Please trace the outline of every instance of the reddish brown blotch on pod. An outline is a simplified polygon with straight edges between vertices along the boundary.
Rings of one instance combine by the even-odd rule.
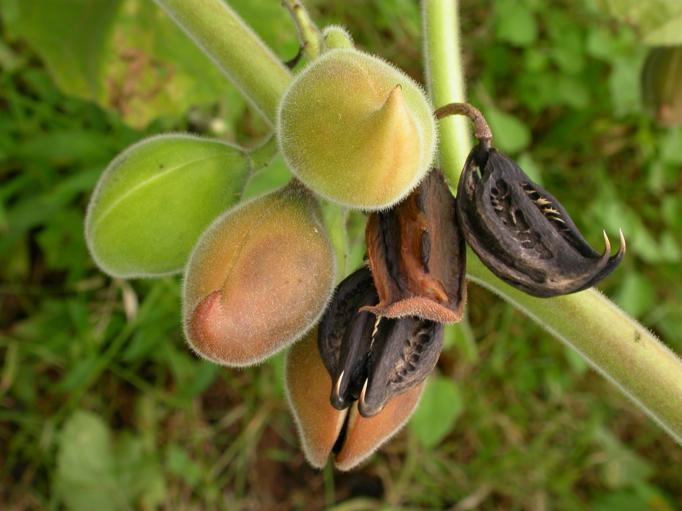
[[[286,368],[286,380],[289,403],[296,421],[304,453],[309,463],[316,468],[322,468],[331,454],[335,467],[341,470],[350,470],[365,460],[403,427],[414,411],[425,386],[421,384],[391,398],[377,415],[367,419],[359,414],[357,401],[345,410],[338,410],[331,405],[329,398],[332,384],[317,347],[317,333],[314,329],[304,339],[293,346],[287,355]]]
[[[193,349],[206,358],[228,366],[246,366],[254,364],[285,347],[303,335],[321,315],[333,290],[335,269],[333,250],[319,218],[318,207],[313,197],[299,183],[295,182],[279,190],[232,209],[217,219],[202,235],[186,267],[183,303],[183,314],[186,336]]]

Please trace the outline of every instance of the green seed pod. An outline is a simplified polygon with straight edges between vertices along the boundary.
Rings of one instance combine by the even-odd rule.
[[[682,46],[652,48],[649,52],[642,71],[642,94],[645,105],[663,126],[672,126],[682,123]]]
[[[378,58],[353,49],[330,49],[300,73],[283,96],[278,113],[278,134],[280,147],[290,169],[306,185],[320,195],[346,206],[369,210],[386,208],[402,199],[416,186],[429,169],[436,146],[436,129],[430,106],[418,85],[400,71]]]
[[[199,235],[219,214],[238,201],[249,172],[249,158],[237,147],[223,142],[186,135],[173,134],[152,137],[135,144],[116,157],[102,175],[90,201],[85,222],[85,237],[93,259],[104,272],[116,277],[148,277],[174,273],[182,270]]]
[[[325,49],[344,48],[354,48],[352,37],[344,27],[337,25],[331,25],[324,28],[322,32],[322,38],[324,43]]]
[[[302,336],[321,315],[331,295],[335,278],[333,250],[318,216],[316,200],[297,182],[232,209],[217,219],[201,236],[186,268],[183,298],[183,314],[186,336],[193,349],[201,355],[218,363],[230,366],[248,366],[259,362]]]
[[[316,468],[322,468],[331,454],[337,469],[345,471],[355,467],[367,458],[401,429],[414,412],[424,388],[421,384],[392,397],[378,414],[367,419],[359,413],[357,401],[345,410],[338,410],[331,405],[329,399],[332,384],[317,347],[317,333],[315,329],[288,352],[286,364],[286,385],[288,401],[297,424],[304,453],[309,463]]]

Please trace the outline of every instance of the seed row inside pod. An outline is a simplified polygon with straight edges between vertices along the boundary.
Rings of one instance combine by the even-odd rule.
[[[626,246],[622,230],[620,234],[620,247],[616,254],[611,255],[611,244],[604,231],[605,249],[601,255],[588,244],[559,200],[530,179],[516,163],[507,156],[492,147],[492,135],[482,114],[469,104],[450,104],[436,110],[437,119],[454,114],[466,115],[474,121],[479,144],[473,148],[466,162],[458,188],[457,199],[457,214],[465,239],[484,264],[498,277],[526,293],[540,297],[549,297],[577,292],[592,286],[612,272],[623,258]]]

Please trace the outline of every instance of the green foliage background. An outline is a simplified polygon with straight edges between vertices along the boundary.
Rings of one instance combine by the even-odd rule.
[[[0,509],[120,510],[125,509],[520,509],[673,510],[682,502],[682,449],[577,356],[501,301],[470,285],[469,322],[449,331],[446,349],[412,424],[366,466],[349,474],[313,471],[304,462],[282,392],[282,357],[250,370],[227,370],[197,359],[185,346],[180,325],[179,278],[125,282],[109,279],[93,266],[82,236],[85,206],[100,172],[119,151],[148,134],[189,130],[252,146],[267,133],[265,126],[212,65],[150,1],[141,0],[0,0],[0,421]],[[623,227],[630,249],[620,269],[603,283],[603,290],[677,351],[682,353],[682,289],[679,284],[682,234],[682,129],[660,129],[640,107],[639,72],[646,50],[641,41],[663,42],[678,14],[658,8],[635,30],[610,19],[598,6],[614,9],[615,1],[462,0],[462,37],[470,98],[488,114],[500,148],[513,154],[533,177],[560,198],[591,242],[599,245],[602,227],[612,234]],[[421,81],[420,11],[413,0],[313,0],[306,2],[317,22],[346,24],[360,48],[382,55]],[[232,4],[285,61],[297,52],[296,30],[276,0],[231,0]],[[251,179],[246,192],[251,196],[285,181],[288,175],[279,160]],[[624,3],[617,14],[625,20],[641,2]],[[361,219],[353,217],[352,232],[362,231]],[[363,254],[357,235],[351,251]]]

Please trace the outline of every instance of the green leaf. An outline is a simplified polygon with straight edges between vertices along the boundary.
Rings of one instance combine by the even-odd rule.
[[[641,97],[640,76],[639,71],[641,67],[641,58],[637,55],[629,55],[626,57],[613,58],[612,69],[609,78],[609,87],[613,108],[617,116],[622,116],[633,113],[639,113],[641,110]]]
[[[426,388],[416,411],[410,422],[410,427],[422,445],[427,448],[431,448],[435,446],[451,431],[463,409],[463,403],[460,391],[456,383],[446,377],[437,376],[429,378]]]
[[[106,52],[114,22],[121,3],[121,0],[51,0],[47,2],[40,0],[5,0],[6,25],[12,35],[26,40],[41,57],[59,87],[68,93],[91,99],[98,99],[102,94],[102,81],[103,59]]]
[[[656,294],[654,289],[650,282],[639,273],[629,272],[625,277],[616,298],[616,302],[628,312],[636,317],[640,317],[654,305]]]
[[[175,444],[170,444],[166,450],[166,457],[165,464],[169,472],[182,478],[188,484],[193,487],[197,485],[202,479],[207,470],[200,464],[192,459],[185,449]]]
[[[57,494],[69,510],[78,511],[90,511],[94,509],[101,511],[112,511],[128,509],[129,505],[125,487],[118,484],[109,428],[101,418],[89,412],[79,411],[66,421],[59,439],[59,450],[57,458],[56,486]]]
[[[495,108],[488,108],[486,111],[486,117],[493,133],[495,145],[505,152],[510,153],[516,153],[528,147],[531,141],[531,132],[525,124],[519,118]]]
[[[595,439],[604,451],[604,460],[600,466],[602,478],[607,487],[614,489],[622,488],[634,485],[647,479],[652,472],[652,468],[650,464],[636,453],[621,443],[617,437],[607,430],[595,431]]]
[[[191,107],[221,103],[219,109],[227,118],[232,119],[242,112],[245,104],[240,95],[213,63],[179,27],[153,2],[146,0],[126,0],[111,36],[111,49],[107,54],[103,79],[107,83],[106,94],[98,99],[101,105],[117,110],[131,125],[141,127],[158,117],[167,115],[182,116]]]
[[[600,0],[599,5],[609,14],[617,19],[634,27],[647,45],[673,45],[682,43],[682,3],[678,0]]]
[[[128,123],[141,128],[159,116],[184,114],[190,107],[222,103],[221,111],[229,118],[233,118],[243,110],[245,103],[239,94],[211,61],[155,3],[145,0],[4,0],[4,15],[8,29],[14,38],[24,40],[39,54],[59,88],[67,94],[95,101],[102,106],[119,112]]]
[[[513,45],[522,47],[529,46],[537,39],[538,30],[536,21],[533,14],[525,3],[514,0],[499,0],[495,3],[496,23],[496,33],[497,39],[507,42]]]
[[[541,185],[543,184],[542,175],[542,170],[539,164],[535,160],[530,153],[526,152],[520,155],[517,161],[518,164],[531,179],[532,181]]]
[[[93,257],[103,271],[118,277],[156,276],[181,271],[200,233],[222,212],[238,201],[249,172],[248,158],[236,147],[223,142],[184,135],[165,135],[146,139],[124,151],[110,165],[101,178],[91,200],[86,219],[86,238]]]

